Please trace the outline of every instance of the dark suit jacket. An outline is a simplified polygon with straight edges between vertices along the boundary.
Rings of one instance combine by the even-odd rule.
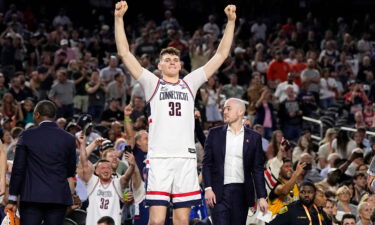
[[[20,201],[44,203],[53,203],[67,205],[72,205],[72,198],[68,183],[67,178],[75,176],[76,164],[76,148],[75,137],[67,132],[59,128],[55,122],[44,122],[39,126],[23,131],[16,146],[16,150],[10,183],[9,195],[20,195]]]
[[[251,206],[253,206],[256,198],[266,198],[266,193],[264,175],[264,168],[265,158],[262,146],[261,136],[257,133],[246,127],[244,129],[243,158],[244,178],[245,178],[246,202]],[[205,187],[211,187],[216,196],[216,202],[221,202],[224,184],[224,169],[226,146],[227,125],[211,128],[210,130],[205,145],[205,154],[203,162],[203,181]]]

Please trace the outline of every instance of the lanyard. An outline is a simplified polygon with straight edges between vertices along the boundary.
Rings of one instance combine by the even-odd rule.
[[[309,220],[309,225],[312,225],[312,221],[309,211],[305,205],[303,205],[303,207]],[[320,214],[315,204],[313,205],[318,214],[318,217],[319,225],[322,225],[322,223],[321,219]]]

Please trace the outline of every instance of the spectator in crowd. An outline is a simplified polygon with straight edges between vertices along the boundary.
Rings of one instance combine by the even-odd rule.
[[[268,160],[272,158],[277,156],[280,149],[280,145],[283,139],[283,132],[280,130],[275,130],[272,134],[270,142],[268,146],[267,147],[266,152],[266,156]]]
[[[350,200],[352,196],[352,194],[350,190],[346,185],[342,186],[336,191],[336,195],[338,200],[337,209],[338,207],[338,214],[340,211],[342,212],[354,215],[356,215],[357,211],[357,206],[354,205],[350,203]]]
[[[120,102],[120,107],[126,105],[127,96],[128,88],[125,81],[125,75],[122,73],[118,73],[114,75],[114,81],[110,82],[107,87],[107,89],[106,98],[110,100],[113,99],[118,99]]]
[[[95,175],[93,166],[88,160],[88,156],[86,150],[85,139],[83,135],[78,138],[79,142],[80,161],[82,169],[78,175],[86,184],[89,201],[89,205],[87,210],[88,214],[86,218],[86,224],[95,224],[102,216],[111,216],[115,221],[115,225],[120,225],[121,221],[120,200],[122,200],[122,190],[128,185],[134,170],[135,163],[133,154],[128,154],[125,156],[129,163],[129,168],[125,174],[118,178],[112,178],[113,169],[110,162],[104,159],[98,162],[95,169]]]
[[[202,101],[205,106],[207,124],[206,126],[207,128],[218,122],[222,121],[223,119],[219,108],[221,99],[222,88],[215,78],[211,77],[208,81],[206,87],[200,91],[202,97]]]
[[[212,36],[215,40],[219,37],[220,33],[220,29],[218,25],[215,22],[216,19],[214,15],[209,15],[208,20],[208,21],[203,27],[203,31],[204,33],[212,35]]]
[[[259,124],[263,126],[264,130],[264,135],[266,139],[267,139],[271,138],[273,130],[275,129],[276,125],[276,121],[273,114],[273,106],[271,102],[271,94],[268,88],[264,88],[260,97],[256,103],[255,106],[256,110],[256,114],[254,124]]]
[[[118,66],[118,60],[116,56],[110,56],[108,66],[100,70],[100,80],[105,81],[103,82],[107,85],[114,80],[114,76],[117,74],[123,74],[123,72]]]
[[[332,222],[333,225],[340,225],[340,222],[336,219],[337,209],[337,202],[334,200],[330,198],[328,198],[326,202],[326,204],[323,208],[324,212],[326,213],[328,217]],[[354,223],[352,224],[345,224],[348,225],[355,225],[355,216],[354,219]],[[354,216],[350,214],[349,214],[347,215]],[[342,221],[344,221],[343,219]]]
[[[359,204],[363,196],[369,194],[367,191],[367,177],[365,174],[361,173],[358,173],[353,176],[354,189],[353,195],[351,201],[353,203]]]
[[[338,130],[337,136],[334,141],[333,139],[332,145],[333,150],[334,148],[334,152],[337,152],[340,156],[342,158],[348,158],[352,152],[356,147],[356,143],[349,137],[346,131],[342,130],[340,130],[339,132]]]
[[[237,75],[236,74],[232,74],[230,77],[230,83],[225,85],[222,87],[222,91],[225,96],[227,99],[231,98],[235,98],[242,99],[243,96],[245,92],[244,88],[237,83],[238,79]]]
[[[74,98],[75,90],[74,83],[70,80],[68,80],[66,71],[62,69],[57,71],[57,82],[53,85],[49,94],[49,98],[56,104],[57,108],[57,117],[61,117],[70,118],[73,116],[74,110]]]
[[[355,225],[356,223],[356,216],[351,214],[344,214],[342,217],[342,223],[340,224],[345,225]]]
[[[331,222],[323,210],[318,208],[314,203],[316,192],[316,188],[314,184],[310,182],[305,182],[301,184],[299,196],[299,200],[287,206],[284,206],[277,216],[268,224],[272,225],[277,224],[283,225],[281,224],[293,224],[291,225],[303,223],[319,224],[323,224],[327,225],[332,223]],[[312,213],[314,209],[316,213]],[[300,221],[303,220],[304,222]]]
[[[336,81],[332,78],[330,76],[330,72],[328,68],[324,68],[322,72],[322,76],[320,80],[320,104],[323,109],[329,108],[331,106],[335,103],[335,99],[337,91],[337,86]]]
[[[299,163],[297,166],[296,171],[293,171],[293,167],[292,162],[290,159],[285,158],[280,169],[277,182],[269,194],[268,197],[269,210],[272,212],[272,215],[276,215],[283,207],[293,202],[298,200],[299,190],[296,182],[298,178],[302,173],[306,164],[304,163]]]
[[[281,103],[279,107],[279,118],[281,119],[284,136],[289,140],[297,140],[301,132],[301,128],[303,111],[302,110],[300,104],[297,100],[292,86],[288,86],[286,89],[286,93],[287,97],[286,100]]]
[[[288,63],[284,61],[282,52],[280,50],[275,53],[275,55],[274,60],[270,63],[268,68],[267,71],[267,80],[268,84],[272,90],[273,89],[276,88],[279,83],[287,80],[287,76],[290,71],[290,67]]]
[[[248,89],[247,90],[247,97],[249,102],[248,109],[248,114],[250,122],[251,123],[253,123],[255,119],[256,112],[256,108],[255,106],[261,95],[263,90],[266,88],[261,82],[261,76],[259,72],[253,72],[251,81]]]
[[[68,65],[68,71],[67,69],[68,77],[69,77],[73,80],[75,87],[76,92],[74,98],[74,106],[75,112],[80,113],[87,113],[88,107],[88,97],[87,93],[85,89],[85,86],[88,81],[88,75],[89,71],[85,68],[84,67],[80,69],[77,61],[75,60],[71,60]]]
[[[307,87],[307,91],[312,92],[315,97],[315,98],[318,102],[319,98],[320,86],[320,74],[318,70],[314,68],[316,67],[314,59],[311,58],[307,60],[307,68],[302,71],[301,73],[301,77],[302,85],[306,85]]]
[[[85,88],[88,94],[89,99],[88,100],[88,112],[94,119],[98,119],[101,115],[104,110],[104,106],[106,101],[106,97],[107,89],[105,85],[104,81],[100,80],[99,73],[98,71],[92,71],[90,80],[87,84],[86,82]]]
[[[118,99],[117,99],[114,98],[110,100],[108,104],[108,108],[101,114],[101,124],[105,126],[107,126],[111,125],[112,122],[117,121],[122,121],[124,117],[123,112],[121,109],[120,104]]]
[[[373,209],[374,208],[371,208],[370,204],[366,202],[362,202],[358,205],[357,214],[359,216],[359,220],[357,224],[358,225],[370,225],[372,222],[370,216],[371,218],[371,213]]]
[[[77,55],[76,57],[74,50],[69,47],[69,44],[67,39],[61,39],[60,44],[61,48],[56,51],[54,55],[55,58],[54,65],[65,65],[67,66],[70,60],[71,60],[77,59]],[[57,69],[59,69],[58,67]]]
[[[293,81],[295,81],[295,73],[291,72],[289,73],[288,74],[288,80],[280,83],[281,84],[278,84],[276,89],[274,95],[278,100],[280,103],[287,99],[287,93],[286,91],[287,87],[291,85],[293,88],[293,89],[295,96],[298,96],[299,92],[299,88],[297,84]]]
[[[333,140],[337,137],[336,136],[337,133],[334,128],[330,128],[326,130],[326,131],[324,139],[318,144],[320,144],[318,152],[319,166],[322,169],[326,168],[327,164],[327,160],[329,155],[334,152],[332,145]]]
[[[97,225],[115,225],[115,222],[112,217],[108,216],[103,216],[105,217],[100,218],[97,223]]]

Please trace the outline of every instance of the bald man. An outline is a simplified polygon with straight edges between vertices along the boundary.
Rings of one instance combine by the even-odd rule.
[[[259,201],[259,206],[262,212],[267,211],[268,207],[266,200],[266,193],[263,166],[265,159],[262,147],[261,135],[245,127],[242,122],[246,108],[242,100],[233,98],[229,98],[225,103],[224,108],[224,121],[226,125],[221,126],[210,129],[205,145],[205,154],[203,164],[203,180],[205,187],[205,198],[208,205],[211,209],[211,214],[214,225],[245,225],[248,208],[254,205],[257,197]]]

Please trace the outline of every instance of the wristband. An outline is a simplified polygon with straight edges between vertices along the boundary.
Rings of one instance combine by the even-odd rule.
[[[132,122],[132,120],[130,119],[125,119],[122,121],[127,122]]]

